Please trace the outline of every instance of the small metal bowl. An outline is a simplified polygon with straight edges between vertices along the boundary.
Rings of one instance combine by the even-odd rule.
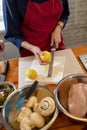
[[[0,82],[0,108],[4,107],[3,106],[3,104],[7,97],[15,90],[16,90],[16,89],[15,85],[9,82]]]
[[[69,75],[63,78],[57,85],[55,90],[55,94],[58,107],[60,110],[61,111],[67,116],[77,123],[87,124],[87,117],[82,118],[78,117],[75,116],[70,113],[68,108],[68,104],[69,90],[72,85],[76,83],[83,83],[87,84],[87,75],[85,74],[71,74],[73,75]]]
[[[8,96],[4,103],[4,105],[2,111],[2,115],[4,126],[5,126],[7,130],[15,130],[15,128],[11,127],[11,125],[8,120],[10,119],[8,119],[9,117],[9,113],[16,110],[20,109],[20,104],[24,99],[24,98],[27,94],[29,90],[29,87],[32,85],[26,85],[23,87],[18,89]],[[56,102],[54,94],[50,89],[43,85],[37,85],[37,87],[34,92],[33,95],[35,94],[37,96],[38,100],[40,100],[45,97],[48,96],[52,97],[54,100],[56,104]],[[56,119],[58,115],[58,111],[57,106],[53,114],[52,115],[52,116],[48,122],[49,123],[44,124],[46,125],[40,129],[38,127],[38,130],[46,130],[53,124]]]

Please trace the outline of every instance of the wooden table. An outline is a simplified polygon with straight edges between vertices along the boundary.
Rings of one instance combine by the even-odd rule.
[[[71,119],[66,116],[61,112],[60,112],[58,117],[55,122],[51,127],[49,130],[75,130],[73,129],[78,130],[87,130],[87,126],[83,125],[77,124],[71,120]],[[9,60],[9,69],[6,77],[6,81],[12,82],[18,89],[18,68],[19,70],[18,65],[18,59],[11,59],[13,60]],[[72,49],[72,50],[74,54],[82,68],[85,74],[86,72],[87,74],[87,72],[84,68],[81,62],[78,57],[80,54],[84,54],[87,53],[87,46],[79,46],[81,47],[73,48]],[[48,85],[48,87],[51,87],[49,88],[54,89],[55,86],[53,85]],[[0,130],[6,130],[4,126],[2,126],[2,128]]]

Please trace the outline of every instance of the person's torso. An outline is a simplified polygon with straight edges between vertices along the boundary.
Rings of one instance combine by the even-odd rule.
[[[34,45],[40,47],[41,50],[46,50],[50,51],[51,35],[51,34],[59,20],[61,16],[63,10],[63,6],[62,5],[61,0],[46,0],[43,2],[37,2],[34,0],[29,0],[27,4],[26,13],[24,19],[22,23],[21,30],[23,36],[25,40]]]
[[[15,3],[19,12],[21,16],[22,21],[23,20],[25,16],[26,12],[27,4],[29,1],[29,0],[22,0],[22,3],[20,5],[20,0],[14,0]],[[43,3],[49,0],[31,0],[33,2],[39,3]],[[65,0],[60,0],[62,3],[63,4]]]

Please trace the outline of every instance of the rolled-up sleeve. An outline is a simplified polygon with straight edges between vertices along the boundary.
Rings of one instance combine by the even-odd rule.
[[[20,29],[21,20],[22,20],[21,16],[20,16],[18,11],[17,10],[15,2],[15,0],[3,0],[3,15],[4,19],[5,31],[5,35],[4,36],[6,40],[11,42],[19,48],[21,47],[21,42],[22,44],[23,39]]]

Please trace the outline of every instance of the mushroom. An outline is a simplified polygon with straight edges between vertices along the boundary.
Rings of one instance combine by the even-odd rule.
[[[30,116],[32,112],[33,111],[29,108],[27,107],[23,107],[16,113],[15,118],[19,123],[20,123],[23,118],[27,116]]]
[[[20,130],[32,130],[32,129],[30,125],[30,119],[27,117],[25,117],[21,120],[20,125]]]
[[[45,124],[45,120],[39,113],[35,112],[34,112],[30,115],[30,119],[32,123],[34,123],[37,128],[42,128]]]
[[[46,97],[42,99],[39,104],[38,107],[37,111],[42,115],[44,116],[48,116],[52,114],[54,112],[55,108],[55,102],[53,98],[49,97]]]
[[[33,107],[33,111],[36,112],[38,112],[38,109],[39,103],[35,103]]]
[[[36,102],[37,104],[37,97],[36,96],[32,96],[28,99],[30,100],[27,100],[27,103],[25,105],[28,107],[32,108],[33,107]]]

